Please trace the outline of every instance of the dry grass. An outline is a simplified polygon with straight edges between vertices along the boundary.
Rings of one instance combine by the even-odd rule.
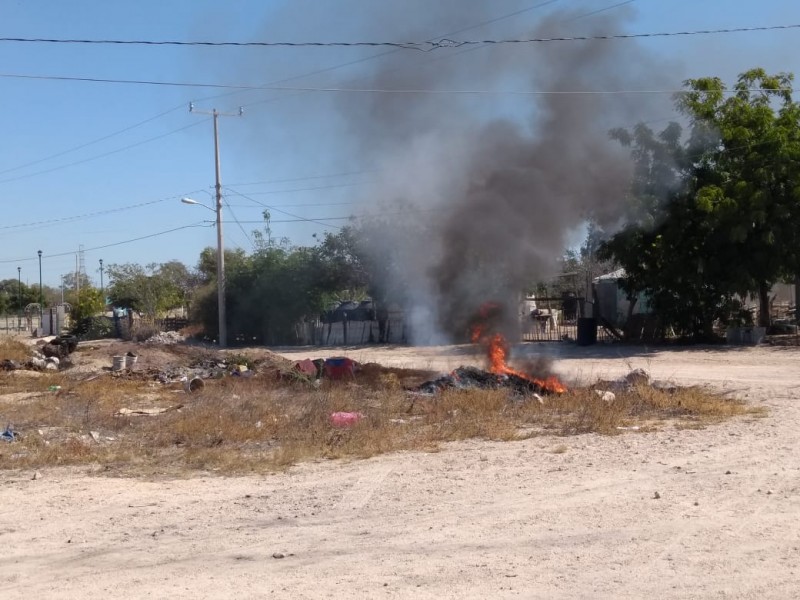
[[[429,372],[370,368],[354,383],[325,382],[318,389],[304,382],[281,382],[271,377],[236,378],[208,381],[204,393],[190,397],[177,387],[104,375],[91,381],[74,381],[62,374],[45,374],[29,380],[0,372],[0,424],[13,423],[21,437],[14,443],[0,443],[0,468],[38,468],[54,465],[93,464],[113,473],[175,476],[199,470],[236,473],[276,470],[304,460],[332,458],[360,458],[401,450],[432,451],[445,442],[465,439],[512,440],[543,434],[570,435],[584,433],[619,434],[635,425],[642,431],[660,426],[699,427],[744,413],[756,413],[745,404],[693,387],[670,392],[644,387],[617,394],[615,402],[603,402],[591,388],[545,398],[545,402],[509,397],[505,391],[450,391],[412,403],[404,387],[424,379]],[[362,413],[363,418],[353,427],[338,428],[331,425],[330,414],[337,411]],[[175,408],[158,416],[119,416],[120,408]],[[553,453],[566,452],[566,445],[554,447]]]
[[[0,359],[8,359],[20,362],[27,360],[30,356],[29,348],[21,342],[13,338],[5,337],[0,337]]]

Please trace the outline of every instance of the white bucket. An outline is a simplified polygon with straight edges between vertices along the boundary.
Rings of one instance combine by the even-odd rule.
[[[125,358],[124,356],[112,356],[112,371],[120,371],[123,369]]]
[[[129,354],[125,356],[125,368],[128,370],[133,370],[138,360],[138,356]]]

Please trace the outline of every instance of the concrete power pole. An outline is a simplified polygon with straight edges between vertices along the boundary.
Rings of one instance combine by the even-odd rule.
[[[214,109],[210,112],[195,110],[194,104],[190,102],[189,111],[200,114],[212,115],[213,119],[215,166],[216,227],[217,231],[217,268],[218,290],[218,313],[219,347],[224,349],[227,345],[227,334],[225,288],[224,243],[223,234],[222,203],[218,123],[218,116],[242,116],[244,108],[240,107],[238,113],[221,113]]]

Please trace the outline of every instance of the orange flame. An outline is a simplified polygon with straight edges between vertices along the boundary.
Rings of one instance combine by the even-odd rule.
[[[531,377],[508,366],[506,360],[510,350],[508,342],[502,334],[496,333],[490,336],[484,336],[485,326],[481,324],[472,326],[471,339],[473,343],[482,343],[486,345],[489,362],[489,370],[493,373],[501,375],[506,374],[514,375],[530,381],[546,392],[559,394],[567,392],[566,386],[556,377],[552,376],[542,379]]]

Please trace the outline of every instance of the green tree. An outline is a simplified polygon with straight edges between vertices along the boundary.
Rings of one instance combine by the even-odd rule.
[[[602,246],[599,254],[617,261],[626,269],[625,289],[631,295],[644,290],[651,298],[655,310],[676,332],[700,337],[711,337],[713,321],[726,318],[733,304],[734,295],[758,294],[761,300],[761,324],[768,323],[768,291],[774,281],[798,271],[797,232],[800,215],[797,176],[800,154],[800,112],[786,89],[791,83],[791,75],[768,76],[758,68],[741,75],[731,95],[716,77],[687,81],[688,92],[679,96],[676,105],[689,119],[689,135],[685,141],[680,126],[672,124],[658,134],[641,124],[632,131],[616,130],[611,135],[631,149],[635,167],[627,226]]]
[[[16,313],[22,310],[30,303],[38,302],[38,286],[32,287],[20,282],[16,279],[10,279],[0,280],[0,314],[5,314]]]
[[[150,264],[145,266],[129,263],[120,265],[112,264],[106,267],[109,282],[107,294],[113,304],[127,307],[151,317],[156,317],[170,309],[182,306],[194,281],[186,268],[181,269],[176,261],[162,264]]]
[[[727,247],[727,254],[735,266],[733,282],[737,292],[757,292],[760,306],[759,324],[769,326],[769,290],[778,280],[800,273],[800,255],[797,248],[800,218],[800,105],[792,99],[793,74],[768,75],[763,69],[752,69],[740,75],[730,94],[719,78],[704,78],[687,81],[689,92],[679,97],[678,107],[691,123],[690,148],[699,150],[695,165],[712,175],[697,190],[696,198],[699,210],[705,212],[714,223],[717,242]]]

